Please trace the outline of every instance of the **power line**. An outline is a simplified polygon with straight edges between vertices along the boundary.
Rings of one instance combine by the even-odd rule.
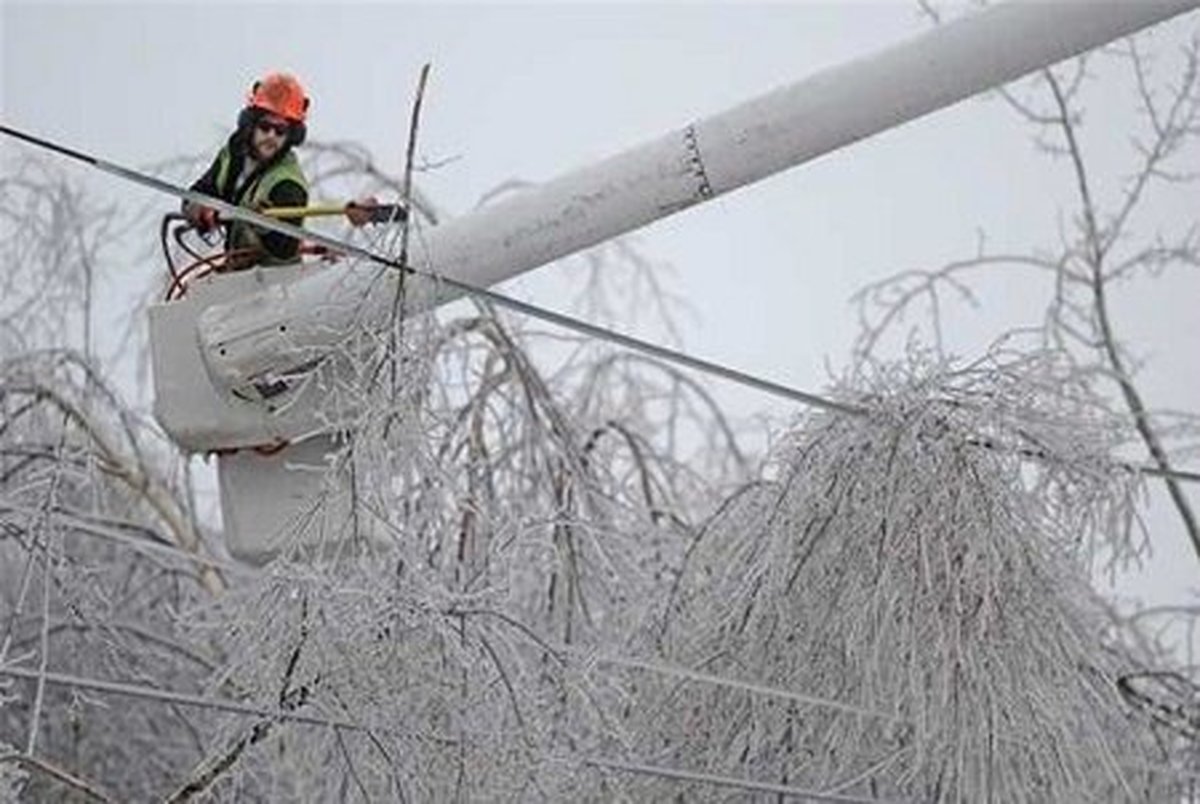
[[[762,782],[646,764],[612,760],[595,757],[585,757],[581,760],[587,764],[619,771],[670,779],[683,782],[692,782],[795,797],[804,800],[845,804],[887,804],[898,800],[873,797],[869,798],[798,788],[787,785]]]
[[[895,713],[866,707],[774,686],[716,675],[666,662],[590,652],[566,645],[549,645],[539,640],[539,644],[551,653],[583,670],[597,664],[640,670],[791,701],[811,706],[839,711],[844,713],[904,724],[910,722]],[[234,702],[192,696],[189,700],[195,706],[206,706],[249,714],[271,715],[270,711]],[[96,682],[111,685],[102,689],[130,694],[139,690],[149,697],[162,697],[157,690],[112,682]],[[0,675],[10,671],[19,677],[38,678],[38,672],[9,668],[0,668]],[[500,616],[505,622],[512,622],[507,618],[486,610],[459,611],[464,614]],[[334,724],[349,728],[355,724],[343,722]],[[56,683],[66,683],[61,680],[75,677],[61,676]],[[163,692],[162,695],[177,696],[184,694]],[[262,574],[261,571],[249,570],[248,574]],[[55,674],[45,674],[48,679]]]
[[[726,365],[703,359],[538,306],[468,282],[420,269],[345,240],[314,230],[308,230],[149,175],[0,123],[0,133],[85,164],[119,178],[186,200],[214,208],[231,218],[298,239],[306,239],[404,273],[421,277],[506,309],[673,363],[726,379],[739,384],[812,407],[860,417],[870,415],[870,408],[835,400],[788,386]],[[1200,473],[1135,464],[1117,463],[1127,470],[1146,475],[1200,484]],[[1023,452],[1026,457],[1042,460],[1049,459],[1035,452]]]
[[[829,399],[762,378],[734,368],[699,358],[593,324],[460,280],[417,268],[348,241],[314,230],[308,230],[132,169],[103,160],[95,156],[13,128],[0,123],[0,133],[87,165],[120,178],[182,199],[214,208],[230,218],[297,239],[306,239],[326,246],[414,276],[418,276],[512,311],[672,362],[686,366],[813,407],[857,415],[867,414],[866,408]]]
[[[52,672],[41,672],[13,667],[0,667],[0,675],[35,681],[41,679],[50,684],[73,687],[172,704],[224,711],[238,714],[298,722],[310,725],[333,727],[355,731],[368,731],[366,727],[351,721],[303,714],[253,705],[227,699],[207,697],[135,684],[91,678]]]
[[[897,714],[778,687],[720,676],[666,662],[614,655],[593,653],[566,645],[542,645],[557,656],[568,656],[578,667],[599,664],[641,670],[792,701],[816,707],[836,710],[851,714],[903,723],[907,722]],[[136,550],[145,550],[189,562],[203,561],[211,566],[227,570],[234,570],[248,578],[261,577],[265,574],[262,570],[207,560],[170,546],[155,544],[120,533],[115,529],[80,519],[61,512],[53,512],[53,517],[80,534],[113,541]],[[31,514],[36,513],[32,509],[4,504],[0,510]],[[497,616],[496,612],[480,609],[460,613],[488,616]],[[308,580],[300,576],[276,576],[298,581]]]
[[[728,678],[667,663],[603,654],[588,656],[577,651],[571,651],[596,663],[647,671],[663,675],[669,675],[689,680],[783,699],[821,708],[833,709],[847,713],[902,723],[909,722],[895,714],[797,692],[792,690]]]
[[[9,667],[0,667],[0,675],[27,680],[35,680],[40,676],[49,684],[79,688],[170,704],[221,710],[232,713],[360,732],[371,730],[353,721],[300,714],[223,699],[212,698],[139,685],[50,672],[46,673]],[[793,796],[808,800],[846,804],[886,804],[887,800],[875,798],[867,799],[776,784],[588,755],[543,755],[539,758],[553,762],[579,763],[613,770],[676,780]],[[1200,779],[1197,775],[1171,767],[1126,762],[1120,764],[1129,769],[1194,780]]]
[[[370,732],[370,728],[349,720],[307,715],[224,699],[207,697],[139,685],[50,672],[41,672],[10,667],[0,667],[0,676],[29,680],[148,700],[161,703],[218,710],[243,715],[358,732]],[[535,752],[534,757],[547,761],[579,763],[596,767],[686,782],[700,783],[760,792],[770,792],[816,801],[846,804],[885,804],[886,800],[874,798],[869,799],[750,780],[582,754],[570,755],[553,755]]]

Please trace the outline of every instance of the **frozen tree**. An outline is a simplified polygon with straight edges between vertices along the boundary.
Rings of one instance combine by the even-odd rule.
[[[1200,265],[1200,234],[1191,215],[1170,215],[1171,204],[1194,193],[1200,141],[1200,35],[1188,28],[1161,32],[1154,48],[1145,37],[1128,40],[1000,91],[1000,97],[1033,131],[1037,152],[1060,168],[1069,205],[1061,215],[1059,242],[1024,251],[997,251],[982,237],[977,253],[935,268],[906,271],[863,289],[857,298],[864,327],[855,354],[864,365],[876,360],[906,319],[924,322],[912,331],[943,354],[943,324],[957,299],[978,307],[988,274],[1017,272],[1044,280],[1024,287],[1045,289],[1041,320],[1031,327],[1023,321],[998,339],[1007,349],[1022,343],[1027,351],[1053,350],[1071,364],[1071,381],[1089,388],[1097,408],[1127,420],[1127,441],[1112,445],[1113,451],[1147,463],[1160,477],[1148,487],[1174,510],[1181,534],[1200,556],[1200,538],[1187,478],[1176,475],[1180,463],[1196,453],[1197,411],[1157,409],[1143,382],[1148,346],[1122,338],[1121,301],[1148,281],[1178,281]],[[1156,721],[1165,741],[1179,750],[1183,764],[1194,764],[1194,702],[1197,693],[1192,659],[1195,608],[1187,603],[1109,614],[1141,660],[1157,666],[1126,669],[1115,682],[1129,705]],[[1114,85],[1125,89],[1136,126],[1131,130],[1089,110],[1103,91],[1111,99]],[[1151,535],[1156,545],[1177,535],[1161,528]],[[1114,170],[1111,152],[1121,151],[1125,161]]]
[[[263,791],[282,784],[301,797],[324,798],[349,778],[369,794],[436,799],[492,792],[499,798],[576,798],[574,764],[587,748],[598,754],[620,733],[618,719],[592,699],[590,682],[573,671],[572,645],[605,645],[636,626],[649,601],[664,588],[685,547],[689,521],[722,486],[744,481],[750,472],[729,425],[700,385],[676,371],[579,342],[567,344],[507,321],[483,304],[438,319],[397,317],[390,332],[352,334],[340,370],[321,377],[330,417],[352,432],[331,471],[349,478],[327,501],[326,510],[351,510],[348,520],[331,522],[315,509],[306,533],[297,533],[294,554],[220,599],[202,620],[210,632],[239,635],[225,672],[268,702],[283,700],[293,674],[320,678],[300,699],[370,733],[357,750],[348,752],[341,739],[308,739],[294,760],[229,763],[215,790],[243,784]],[[643,267],[626,246],[597,254],[607,283],[628,285]],[[221,763],[248,746],[245,724],[233,724],[227,745],[192,775],[198,788]],[[313,541],[336,541],[340,557],[316,567],[301,559]],[[385,237],[376,248],[395,248]],[[348,494],[349,506],[332,498]]]
[[[149,422],[122,403],[83,351],[62,348],[85,310],[80,273],[104,262],[104,237],[87,238],[104,219],[34,199],[82,198],[82,190],[43,165],[41,181],[7,185],[6,259],[41,279],[52,261],[65,302],[14,275],[4,373],[3,472],[6,666],[19,694],[2,711],[5,737],[26,747],[4,765],[28,774],[31,792],[68,784],[34,762],[56,763],[76,774],[75,793],[136,797],[330,798],[346,791],[433,800],[487,789],[514,799],[533,789],[552,799],[568,795],[578,752],[611,738],[617,720],[588,700],[588,682],[570,675],[566,646],[585,640],[601,645],[629,627],[678,562],[690,522],[722,486],[745,481],[752,469],[727,420],[696,380],[664,366],[525,328],[478,304],[438,319],[397,317],[393,332],[352,334],[344,356],[351,373],[327,375],[329,416],[354,432],[334,459],[330,474],[349,473],[350,484],[333,483],[294,535],[296,548],[260,572],[228,565],[209,543],[188,491],[189,465]],[[593,300],[617,288],[656,287],[641,256],[620,242],[575,261]],[[315,146],[310,171],[365,188],[392,186],[349,148]],[[340,547],[317,563],[305,551],[315,528]],[[89,680],[127,681],[119,710]],[[428,226],[437,214],[423,201]],[[396,248],[387,235],[373,246]]]
[[[1163,221],[1160,203],[1178,198],[1195,185],[1200,133],[1200,35],[1194,29],[1173,47],[1160,47],[1148,53],[1143,39],[1134,38],[1063,66],[1045,69],[1028,81],[998,93],[1036,132],[1035,145],[1047,158],[1066,162],[1073,201],[1058,242],[1021,253],[993,253],[983,239],[978,253],[931,270],[910,270],[863,289],[857,296],[864,327],[855,352],[860,361],[876,355],[881,339],[913,312],[927,312],[933,342],[942,347],[941,320],[948,298],[975,302],[971,281],[986,271],[1034,272],[1049,279],[1040,334],[1043,348],[1056,348],[1073,357],[1079,371],[1128,413],[1144,451],[1155,468],[1169,475],[1173,466],[1169,446],[1172,441],[1187,446],[1196,433],[1196,412],[1155,411],[1136,381],[1140,361],[1135,349],[1121,339],[1113,301],[1130,282],[1200,267],[1200,234],[1193,219]],[[1121,79],[1129,86],[1137,122],[1135,131],[1113,130],[1106,121],[1086,128],[1088,99]],[[1200,556],[1200,527],[1183,485],[1168,475],[1164,482],[1185,534]],[[1116,169],[1089,154],[1089,136],[1097,151],[1112,142],[1128,143],[1125,164]]]
[[[648,752],[737,776],[886,800],[958,801],[1165,800],[1173,784],[1150,769],[1168,764],[1146,725],[1127,710],[1116,685],[1120,674],[1136,666],[1111,640],[1105,610],[1088,585],[1090,560],[1100,545],[1119,557],[1129,554],[1136,478],[1107,456],[1123,435],[1119,421],[1099,413],[1086,387],[1072,386],[1070,368],[1047,356],[948,370],[946,365],[903,364],[844,394],[871,407],[861,418],[824,414],[805,417],[778,450],[773,476],[747,488],[710,521],[690,552],[681,584],[663,614],[662,642],[676,662],[776,690],[775,695],[705,682],[661,689],[662,702],[640,710],[647,722],[637,730]]]
[[[92,353],[90,278],[104,261],[109,222],[68,179],[32,162],[1,186],[3,264],[18,266],[3,304],[0,416],[0,794],[106,800],[742,800],[769,796],[839,800],[1164,800],[1184,794],[1194,725],[1177,698],[1186,691],[1134,621],[1119,628],[1088,580],[1097,562],[1130,561],[1144,545],[1135,524],[1144,476],[1113,456],[1144,419],[1115,409],[1084,364],[1063,331],[1021,354],[1000,348],[972,365],[914,351],[898,362],[859,360],[822,411],[797,415],[764,461],[748,453],[701,381],[679,369],[522,321],[471,299],[432,314],[406,315],[413,300],[402,282],[388,328],[347,332],[339,350],[302,381],[318,385],[335,443],[322,488],[262,568],[230,562],[193,500],[197,459],[179,454],[153,423],[121,399]],[[317,194],[337,198],[384,191],[407,198],[416,212],[408,228],[345,233],[394,258],[447,215],[355,145],[312,143],[304,149]],[[661,315],[672,308],[649,260],[621,240],[566,261],[590,318]],[[954,270],[867,291],[886,302],[859,351],[865,358],[902,308],[957,278]],[[1106,274],[1074,246],[1059,268],[1064,283],[1102,297]],[[1081,313],[1086,295],[1057,298],[1048,328]],[[195,167],[186,161],[160,167],[180,179]]]

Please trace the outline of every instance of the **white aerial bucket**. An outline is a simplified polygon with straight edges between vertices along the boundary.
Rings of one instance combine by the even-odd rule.
[[[242,394],[219,390],[213,383],[199,347],[197,319],[214,304],[241,299],[268,288],[285,295],[291,283],[328,268],[322,265],[298,264],[293,266],[259,267],[237,272],[214,274],[191,283],[183,297],[151,306],[149,315],[156,418],[178,445],[188,452],[217,454],[219,483],[226,547],[234,558],[260,566],[281,551],[295,549],[311,555],[328,556],[346,547],[349,534],[356,532],[349,521],[352,511],[348,481],[330,468],[330,455],[340,446],[330,431],[330,419],[321,406],[326,394],[315,378],[265,388],[265,395],[252,387]]]
[[[264,298],[258,293],[267,289],[285,299],[292,284],[330,269],[326,265],[301,263],[293,266],[257,267],[237,272],[214,274],[191,283],[182,298],[152,305],[149,310],[150,339],[155,396],[154,412],[158,421],[182,449],[198,452],[276,444],[302,438],[325,429],[327,420],[320,415],[321,392],[311,384],[295,383],[292,389],[266,397],[252,388],[240,389],[240,394],[220,389],[213,383],[199,345],[197,321],[211,306],[247,298]]]
[[[218,477],[226,547],[233,557],[247,564],[262,565],[282,553],[313,559],[333,558],[349,549],[356,536],[363,539],[363,531],[354,520],[352,490],[347,473],[334,466],[334,455],[340,446],[335,436],[319,435],[268,453],[247,449],[218,455]]]

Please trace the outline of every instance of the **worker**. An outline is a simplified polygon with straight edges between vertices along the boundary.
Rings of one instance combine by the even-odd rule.
[[[237,127],[206,172],[192,185],[190,189],[257,211],[278,207],[301,208],[308,204],[308,184],[293,149],[305,140],[309,99],[297,78],[285,73],[271,73],[254,83],[237,121]],[[185,200],[183,213],[201,234],[207,234],[221,225],[225,225],[226,270],[235,270],[255,265],[283,265],[298,261],[300,244],[295,238],[238,221],[221,224],[214,208]],[[350,204],[345,214],[356,227],[369,220],[366,209]],[[283,218],[283,222],[302,227],[303,218]]]

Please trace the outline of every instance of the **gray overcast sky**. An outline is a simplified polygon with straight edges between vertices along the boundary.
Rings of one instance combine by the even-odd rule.
[[[251,81],[267,69],[291,69],[303,79],[313,99],[310,132],[316,139],[355,139],[372,149],[386,168],[401,166],[409,106],[421,63],[432,62],[418,150],[429,160],[458,159],[420,179],[423,189],[452,214],[468,210],[484,192],[509,177],[541,181],[777,86],[891,44],[924,29],[914,3],[446,5],[356,4],[13,3],[0,3],[3,75],[0,98],[4,122],[128,165],[146,164],[184,153],[212,152],[232,123]],[[700,355],[809,390],[821,390],[826,363],[843,367],[857,326],[847,298],[857,287],[905,268],[929,268],[972,253],[982,230],[997,251],[1056,245],[1061,209],[1072,200],[1067,166],[1034,156],[1028,130],[997,101],[972,100],[650,227],[636,237],[646,255],[676,267],[666,281],[697,313],[684,344]],[[1200,282],[1192,277],[1146,285],[1119,302],[1117,326],[1149,362],[1145,386],[1156,406],[1200,411],[1200,329],[1194,313]],[[987,282],[982,313],[957,320],[950,337],[961,353],[974,356],[1002,325],[1037,322],[1041,311],[1022,275]],[[1085,148],[1113,166],[1099,190],[1111,193],[1122,166],[1128,85],[1113,79],[1085,127]],[[1184,545],[1158,544],[1164,565],[1176,568],[1176,586],[1197,567]],[[1194,188],[1162,205],[1163,218],[1196,218]],[[724,390],[739,410],[788,408],[753,393]],[[519,282],[524,295],[553,308],[557,299],[537,295],[549,268]],[[1195,14],[1156,34],[1158,40],[1196,28]],[[106,177],[96,186],[122,192]]]

